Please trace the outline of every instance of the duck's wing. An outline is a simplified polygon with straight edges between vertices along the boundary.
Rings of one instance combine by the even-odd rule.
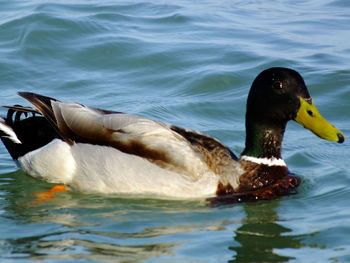
[[[86,143],[113,147],[125,153],[139,156],[148,160],[163,168],[189,175],[195,179],[200,177],[204,173],[209,170],[219,174],[221,173],[227,163],[237,158],[230,150],[215,139],[203,134],[133,115],[87,107],[83,105],[75,103],[64,103],[51,98],[32,93],[22,92],[18,94],[29,101],[37,108],[40,113],[44,115],[60,134],[61,138],[71,144],[76,143]]]

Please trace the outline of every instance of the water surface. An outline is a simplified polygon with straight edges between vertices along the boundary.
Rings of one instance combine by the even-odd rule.
[[[0,12],[0,104],[27,104],[16,95],[16,91],[32,91],[63,100],[80,102],[91,106],[132,113],[198,130],[218,138],[238,154],[243,150],[245,101],[252,80],[263,69],[274,66],[282,66],[296,69],[302,74],[319,109],[329,120],[349,136],[350,62],[349,16],[350,8],[348,1],[342,0],[276,1],[121,1],[2,1]],[[349,142],[341,145],[321,140],[295,123],[289,123],[285,137],[283,155],[290,169],[302,177],[303,182],[297,194],[271,201],[213,207],[200,200],[177,201],[125,196],[90,195],[76,192],[58,193],[55,198],[37,203],[35,193],[49,189],[51,185],[31,178],[17,169],[2,144],[0,151],[0,261],[7,262],[350,262],[350,214],[349,205],[350,195]]]

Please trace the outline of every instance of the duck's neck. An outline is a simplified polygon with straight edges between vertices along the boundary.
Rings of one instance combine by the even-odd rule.
[[[282,159],[281,155],[282,145],[283,136],[285,131],[286,123],[275,123],[267,125],[252,121],[248,119],[246,123],[246,139],[245,148],[243,152],[242,151],[242,156],[246,156],[264,159]]]

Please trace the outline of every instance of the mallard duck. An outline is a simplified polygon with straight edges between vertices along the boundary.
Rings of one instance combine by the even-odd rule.
[[[293,192],[300,182],[299,178],[290,173],[281,155],[282,141],[287,122],[293,119],[323,139],[342,143],[346,136],[322,117],[315,106],[301,75],[292,69],[284,68],[271,68],[261,72],[253,81],[248,97],[246,111],[246,130],[245,147],[239,158],[218,140],[199,132],[129,114],[89,107],[76,103],[65,103],[49,97],[27,92],[17,93],[36,107],[8,106],[7,118],[0,118],[0,136],[9,153],[21,169],[31,176],[53,183],[63,184],[74,190],[93,193],[122,193],[170,197],[175,198],[206,198],[214,202],[218,200],[242,201],[254,199],[268,199]]]

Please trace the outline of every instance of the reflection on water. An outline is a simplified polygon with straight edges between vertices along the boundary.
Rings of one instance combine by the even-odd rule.
[[[228,256],[230,263],[237,262],[287,262],[295,257],[293,252],[303,247],[307,247],[319,250],[322,246],[305,242],[309,235],[292,235],[290,229],[284,227],[277,211],[281,201],[277,200],[218,207],[203,206],[203,203],[144,199],[132,199],[94,195],[87,195],[71,192],[60,193],[54,198],[33,206],[34,192],[46,190],[51,186],[26,176],[21,171],[5,175],[0,178],[0,193],[6,193],[6,200],[0,214],[1,222],[6,223],[9,228],[0,230],[0,251],[4,258],[16,256],[33,260],[56,259],[75,259],[92,260],[100,262],[114,262],[118,260],[129,262],[138,262],[151,259],[173,259],[179,257],[178,251],[188,244],[195,243],[194,249],[210,250],[218,244],[215,236],[223,236],[228,231],[227,239],[218,243],[222,246],[216,251],[231,251]],[[206,236],[201,240],[193,239],[192,235]],[[235,229],[233,239],[229,232],[231,228]],[[284,249],[289,249],[287,254]]]
[[[135,208],[129,203],[129,210],[122,208],[122,203],[127,204],[125,200],[119,203],[117,198],[98,197],[99,200],[74,193],[60,193],[54,198],[38,204],[33,205],[34,193],[47,189],[49,186],[28,177],[21,172],[10,173],[0,178],[0,193],[6,193],[6,206],[2,207],[2,215],[1,222],[5,223],[4,220],[9,219],[13,221],[12,225],[8,222],[9,229],[0,229],[0,258],[9,259],[15,256],[23,259],[40,260],[51,259],[92,260],[98,262],[115,262],[119,260],[126,262],[138,262],[150,258],[156,258],[161,255],[171,255],[171,250],[176,244],[172,242],[143,242],[139,232],[129,233],[122,233],[128,229],[124,227],[105,226],[109,231],[97,231],[104,223],[104,219],[117,220],[121,217],[125,219],[124,215],[129,213],[131,222]],[[4,183],[5,177],[14,179],[9,183]],[[126,222],[118,222],[116,226],[122,225]],[[141,241],[125,242],[132,239]],[[22,186],[27,183],[26,189]],[[157,234],[163,234],[159,230]],[[148,237],[153,235],[149,233]]]
[[[31,178],[19,171],[0,176],[0,195],[3,205],[0,209],[0,221],[8,228],[0,228],[0,252],[3,259],[17,257],[34,260],[56,259],[91,260],[101,262],[114,262],[118,260],[125,262],[137,262],[158,259],[171,261],[182,256],[186,261],[190,255],[183,256],[179,251],[189,246],[196,252],[185,252],[190,254],[195,253],[197,258],[199,252],[214,255],[226,254],[226,262],[287,262],[294,259],[300,259],[296,253],[302,248],[317,252],[319,254],[335,253],[326,247],[322,241],[317,241],[318,232],[295,235],[283,223],[277,209],[286,201],[277,200],[265,201],[228,206],[216,207],[207,206],[200,202],[190,202],[144,199],[135,199],[97,195],[87,195],[71,192],[60,193],[54,198],[32,206],[35,197],[34,193],[47,190],[50,185]],[[235,228],[233,237],[231,230]],[[219,237],[224,237],[222,241]]]
[[[236,252],[236,256],[230,262],[287,262],[292,258],[279,255],[276,253],[275,249],[294,248],[302,246],[299,239],[294,236],[285,234],[292,231],[277,223],[279,219],[276,210],[275,210],[279,203],[278,201],[270,201],[272,202],[250,203],[245,205],[246,218],[244,219],[243,223],[235,232],[236,236],[233,238],[241,245],[229,247],[230,249]]]
[[[11,258],[15,256],[25,259],[38,260],[53,259],[92,260],[98,262],[115,262],[119,260],[123,262],[139,262],[148,259],[176,257],[176,250],[184,244],[183,236],[193,233],[223,231],[227,223],[220,220],[204,221],[195,214],[207,213],[216,218],[210,207],[203,206],[200,202],[189,202],[143,199],[135,199],[96,195],[87,195],[71,192],[63,192],[45,202],[33,204],[36,192],[48,190],[50,185],[34,180],[20,172],[0,176],[0,182],[4,182],[6,178],[13,178],[9,184],[0,184],[0,193],[6,193],[6,204],[3,208],[3,214],[13,222],[8,229],[0,229],[0,252],[3,258]],[[5,222],[0,214],[0,221]],[[186,217],[194,219],[189,221]]]

